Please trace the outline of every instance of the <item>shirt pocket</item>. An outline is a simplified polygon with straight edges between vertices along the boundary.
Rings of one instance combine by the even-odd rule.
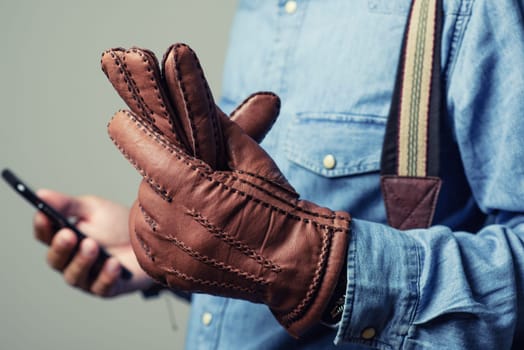
[[[327,178],[334,178],[378,171],[380,167],[380,161],[386,118],[339,113],[299,113],[291,120],[285,136],[284,150],[287,158],[292,162],[317,174]]]

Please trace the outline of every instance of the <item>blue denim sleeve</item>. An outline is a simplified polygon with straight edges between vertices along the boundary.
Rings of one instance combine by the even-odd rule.
[[[524,216],[524,2],[517,0],[477,0],[473,4],[470,18],[458,19],[467,21],[466,28],[456,40],[457,52],[447,71],[447,106],[449,119],[468,181],[477,204],[491,220],[478,232],[454,232],[446,226],[434,226],[429,229],[398,231],[384,225],[356,219],[353,224],[353,232],[348,254],[348,283],[345,309],[335,342],[339,344],[347,342],[370,345],[382,349],[398,348],[493,349],[518,348],[518,334],[524,331]]]
[[[519,216],[512,224],[487,226],[475,235],[465,232],[454,232],[443,226],[436,226],[426,230],[397,231],[387,226],[355,219],[353,226],[353,236],[348,255],[348,276],[347,301],[336,341],[366,344],[382,349],[411,348],[477,349],[510,348],[520,315],[519,308],[523,287],[524,247],[524,216]]]

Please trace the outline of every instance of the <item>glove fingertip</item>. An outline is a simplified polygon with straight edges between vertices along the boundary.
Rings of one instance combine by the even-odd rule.
[[[121,56],[121,55],[125,50],[126,49],[119,47],[115,47],[117,48],[111,48],[106,50],[102,52],[100,64],[101,64],[101,68],[105,75],[109,78],[109,72],[108,70],[110,67],[115,65],[115,59],[117,56]]]
[[[259,143],[261,142],[272,127],[276,120],[279,114],[281,105],[280,98],[275,94],[271,92],[258,92],[251,95],[242,102],[230,115],[232,121],[236,123],[252,138]]]

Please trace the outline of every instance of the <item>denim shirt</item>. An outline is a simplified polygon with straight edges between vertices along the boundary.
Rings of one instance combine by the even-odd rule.
[[[411,0],[296,0],[296,8],[281,0],[240,0],[233,26],[225,70],[222,107],[227,113],[252,92],[263,90],[276,92],[283,99],[280,117],[262,144],[303,198],[332,209],[348,211],[354,218],[348,252],[346,299],[341,323],[334,329],[319,325],[300,340],[292,339],[277,322],[265,305],[205,295],[194,295],[186,347],[190,349],[357,349],[371,347],[381,349],[521,349],[518,337],[524,338],[524,4],[521,0],[445,0],[442,48],[442,75],[445,86],[445,105],[441,131],[441,176],[443,183],[432,228],[401,231],[388,227],[379,184],[379,165],[385,125],[390,105],[401,44]],[[323,166],[326,155],[334,156],[336,166]]]

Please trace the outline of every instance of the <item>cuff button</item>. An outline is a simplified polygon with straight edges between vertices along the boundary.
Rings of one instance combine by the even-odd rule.
[[[207,312],[205,312],[202,314],[202,318],[201,320],[203,325],[208,326],[211,324],[212,320],[213,317],[211,313]]]
[[[366,340],[370,340],[374,338],[376,335],[376,331],[374,328],[370,327],[365,329],[364,329],[361,334],[361,337]]]

